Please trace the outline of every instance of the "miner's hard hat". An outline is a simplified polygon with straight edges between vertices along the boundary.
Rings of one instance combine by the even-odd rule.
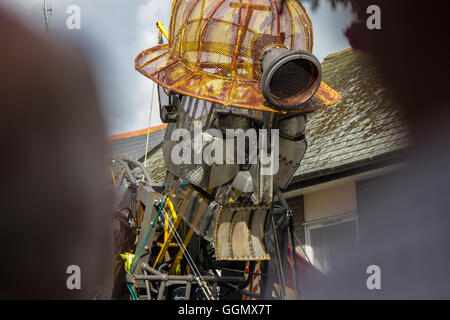
[[[313,42],[312,24],[303,6],[296,0],[174,0],[169,31],[169,43],[143,51],[136,59],[136,69],[146,76],[170,91],[228,106],[275,112],[294,111],[310,111],[335,104],[340,101],[341,95],[321,81],[321,65],[312,54]]]

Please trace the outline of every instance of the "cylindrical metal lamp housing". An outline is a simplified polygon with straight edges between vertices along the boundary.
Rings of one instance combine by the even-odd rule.
[[[263,73],[261,88],[264,96],[269,103],[280,110],[294,110],[299,108],[307,101],[314,96],[321,84],[322,74],[321,64],[315,56],[308,52],[304,51],[291,51],[285,48],[274,48],[264,54],[262,58],[261,65]]]

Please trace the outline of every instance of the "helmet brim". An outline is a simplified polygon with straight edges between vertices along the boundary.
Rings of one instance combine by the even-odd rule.
[[[140,73],[166,88],[169,91],[228,106],[279,113],[279,112],[286,113],[271,107],[263,95],[260,82],[243,81],[238,78],[234,79],[211,74],[198,69],[194,69],[176,58],[170,56],[168,44],[154,47],[139,54],[135,61],[135,67]],[[341,94],[327,85],[323,81],[314,96],[296,109],[288,112],[308,112],[332,106],[338,103],[342,98]]]

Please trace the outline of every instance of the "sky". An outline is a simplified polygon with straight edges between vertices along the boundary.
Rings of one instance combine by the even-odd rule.
[[[43,9],[44,0],[0,0],[0,5],[13,13],[33,31],[66,43],[75,43],[84,53],[94,73],[101,98],[109,135],[148,128],[153,82],[134,70],[134,60],[141,51],[157,45],[158,32],[155,25],[157,21],[162,21],[167,28],[169,25],[172,0],[45,0],[52,9],[52,13],[49,17],[49,33],[45,32]],[[333,11],[328,1],[320,1],[319,7],[313,11],[308,2],[303,3],[313,23],[315,45],[313,52],[321,61],[329,54],[349,48],[348,42],[342,33],[354,19],[351,8],[340,5]],[[70,15],[66,10],[72,5],[77,5],[81,10],[81,30],[69,30],[65,24]],[[157,96],[155,90],[151,120],[151,126],[160,124]]]

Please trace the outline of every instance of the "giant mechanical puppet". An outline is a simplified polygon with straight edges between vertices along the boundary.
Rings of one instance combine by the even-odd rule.
[[[313,33],[310,19],[299,0],[173,0],[170,25],[167,31],[158,23],[161,32],[166,35],[168,42],[144,51],[136,59],[135,64],[138,71],[158,84],[161,121],[168,124],[162,146],[167,173],[163,186],[154,184],[142,164],[130,159],[116,159],[115,164],[122,166],[123,178],[117,185],[119,199],[115,217],[117,252],[125,261],[126,275],[117,274],[116,298],[125,293],[133,299],[242,299],[301,298],[303,287],[301,271],[307,263],[289,249],[295,246],[292,213],[282,195],[299,167],[307,148],[305,135],[305,113],[336,104],[341,98],[340,94],[322,82],[321,65],[312,53]],[[138,166],[145,176],[144,180],[132,170]],[[190,136],[183,141],[180,129]]]

